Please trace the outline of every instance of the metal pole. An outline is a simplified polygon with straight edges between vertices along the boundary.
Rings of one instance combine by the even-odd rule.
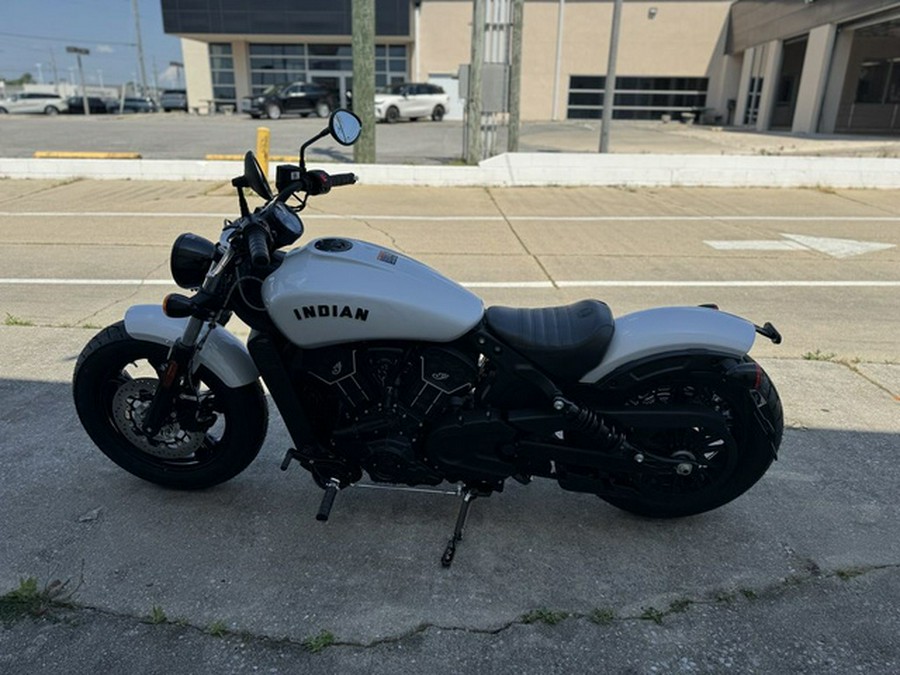
[[[88,102],[86,93],[84,75],[80,52],[76,54],[78,68],[82,94],[83,111],[86,116],[90,114]]]
[[[513,0],[512,11],[512,29],[509,80],[509,120],[507,152],[518,152],[521,117],[521,105],[522,41],[524,6],[524,0]]]
[[[135,21],[136,39],[142,89],[141,96],[147,96],[147,80],[142,43],[139,13],[137,4],[137,0],[132,0],[132,7]]]
[[[552,120],[557,120],[559,116],[558,111],[559,82],[561,75],[561,67],[563,40],[564,18],[565,0],[559,0],[557,28],[556,56],[552,95]]]
[[[485,0],[473,0],[473,12],[470,63],[466,104],[467,128],[467,144],[465,162],[471,165],[478,164],[482,157],[481,121],[482,115],[482,103],[481,98],[485,32]]]
[[[613,14],[607,72],[604,89],[604,99],[599,152],[606,154],[609,150],[609,144],[610,126],[612,118],[616,85],[616,66],[622,6],[623,0],[614,0]]]

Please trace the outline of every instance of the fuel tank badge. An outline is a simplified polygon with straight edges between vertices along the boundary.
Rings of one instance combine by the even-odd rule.
[[[377,258],[379,261],[387,263],[387,264],[396,265],[398,258],[398,256],[383,250],[378,253]]]
[[[298,321],[317,318],[346,318],[365,322],[367,321],[370,310],[365,308],[335,305],[320,304],[318,305],[309,305],[294,309],[293,312]]]

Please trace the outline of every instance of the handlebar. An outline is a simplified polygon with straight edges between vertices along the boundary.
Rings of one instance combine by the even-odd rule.
[[[355,173],[341,173],[337,174],[332,174],[330,177],[332,187],[336,187],[355,184],[358,179]]]
[[[266,267],[270,264],[269,243],[269,237],[263,226],[258,224],[253,224],[246,229],[247,244],[251,262],[254,267]]]

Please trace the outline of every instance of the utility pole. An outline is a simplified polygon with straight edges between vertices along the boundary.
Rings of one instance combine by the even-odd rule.
[[[522,42],[524,7],[524,0],[512,0],[512,27],[508,100],[509,114],[507,152],[518,152],[521,117],[521,100],[522,50]]]
[[[51,65],[53,73],[54,79],[54,89],[56,93],[59,93],[59,78],[54,54],[52,48],[49,49],[50,55]]]
[[[136,40],[142,88],[141,96],[147,96],[147,79],[144,58],[141,33],[139,13],[137,0],[132,0],[132,8],[135,22]]]
[[[353,71],[352,100],[354,113],[360,118],[362,125],[362,134],[354,149],[354,163],[376,163],[376,129],[374,105],[375,91],[375,48],[374,44],[375,30],[375,0],[352,0],[352,51]]]
[[[467,128],[467,146],[465,160],[467,164],[474,165],[479,163],[482,158],[482,138],[481,131],[482,103],[481,99],[482,89],[482,76],[484,56],[485,25],[486,21],[485,10],[485,0],[473,0],[473,12],[471,46],[471,51],[466,104]]]
[[[83,108],[85,116],[91,115],[90,113],[85,86],[84,74],[81,57],[83,55],[89,55],[89,50],[73,46],[67,46],[65,50],[69,53],[73,53],[76,55],[81,87]]]
[[[623,0],[614,0],[612,23],[607,71],[604,89],[604,100],[599,151],[606,154],[609,150],[609,139],[616,85],[616,65],[622,5]]]

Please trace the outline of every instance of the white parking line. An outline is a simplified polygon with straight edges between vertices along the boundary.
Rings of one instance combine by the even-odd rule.
[[[663,288],[670,287],[685,288],[694,287],[727,288],[731,287],[744,288],[760,287],[841,288],[889,288],[900,287],[900,280],[837,280],[833,281],[819,280],[677,280],[593,280],[551,281],[536,281],[461,282],[462,286],[470,288],[507,289],[541,289],[591,287],[626,288]],[[173,281],[158,279],[143,280],[139,279],[36,278],[0,278],[0,285],[116,286],[177,286]]]
[[[330,220],[422,221],[445,222],[485,221],[540,222],[710,222],[714,221],[733,222],[872,222],[900,223],[900,216],[778,216],[714,215],[664,215],[542,216],[460,215],[447,216],[395,214],[319,214],[309,213],[302,216],[307,219]],[[57,211],[30,211],[26,212],[0,211],[0,217],[77,217],[120,218],[130,217],[156,218],[235,218],[235,213],[189,212],[79,212]]]

